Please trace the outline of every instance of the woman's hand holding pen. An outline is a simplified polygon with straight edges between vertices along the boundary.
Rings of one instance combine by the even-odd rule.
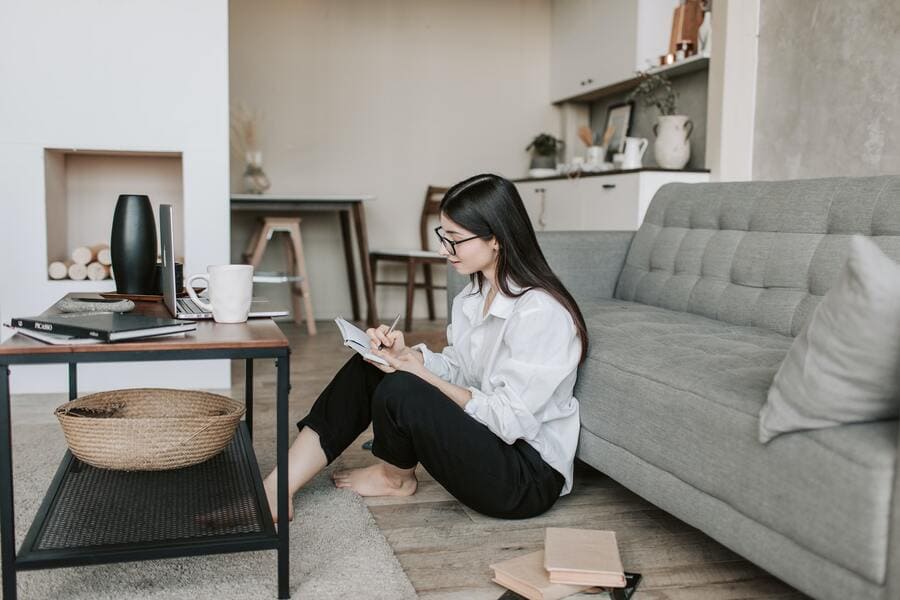
[[[388,362],[388,366],[366,360],[385,373],[392,373],[398,371],[408,372],[414,375],[436,387],[463,409],[473,396],[470,390],[448,382],[435,375],[424,366],[424,355],[420,351],[406,346],[404,337],[402,332],[392,330],[399,319],[399,315],[390,329],[383,324],[376,329],[368,329],[367,333],[370,338],[370,347],[372,353],[381,357]]]
[[[386,332],[383,325],[376,329],[369,329],[368,333],[371,339],[371,352],[383,358],[388,362],[388,366],[373,362],[367,361],[386,373],[393,373],[397,371],[407,372],[436,387],[462,408],[473,398],[471,391],[442,379],[426,368],[422,352],[406,346],[402,331]]]
[[[370,346],[375,353],[385,352],[393,356],[397,356],[403,353],[407,349],[402,331],[391,331],[386,325],[382,324],[377,328],[369,328],[366,332],[371,340]]]
[[[424,368],[424,359],[421,353],[406,346],[403,331],[393,331],[384,324],[376,328],[371,328],[366,331],[371,340],[370,345],[372,353],[382,357],[391,365],[387,366],[368,361],[386,373],[391,373],[398,370],[412,373],[424,379],[428,371]]]

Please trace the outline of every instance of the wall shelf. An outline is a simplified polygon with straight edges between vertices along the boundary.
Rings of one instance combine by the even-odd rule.
[[[592,102],[616,94],[630,90],[637,86],[642,77],[637,73],[634,77],[620,81],[574,96],[559,100],[553,103],[558,104],[569,102]],[[670,78],[708,69],[710,58],[696,55],[671,65],[657,66],[646,71],[647,75],[658,74],[664,74]]]

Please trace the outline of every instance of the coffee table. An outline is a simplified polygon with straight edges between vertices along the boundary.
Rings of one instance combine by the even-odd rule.
[[[272,319],[255,319],[242,324],[226,325],[199,321],[197,331],[182,336],[117,343],[74,346],[52,346],[16,335],[0,345],[0,551],[2,555],[2,598],[12,600],[17,598],[16,578],[18,571],[247,551],[275,550],[277,554],[278,599],[289,599],[289,522],[275,529],[252,444],[253,416],[253,360],[274,358],[277,372],[276,437],[278,514],[288,514],[287,474],[289,370],[290,350],[288,341]],[[80,461],[67,450],[30,528],[16,553],[10,399],[10,365],[67,363],[70,401],[77,396],[77,364],[206,359],[242,359],[246,361],[245,395],[246,413],[230,446],[219,455],[199,465],[164,472],[126,472],[98,469]],[[163,304],[156,302],[137,302],[135,311],[145,315],[168,316]]]

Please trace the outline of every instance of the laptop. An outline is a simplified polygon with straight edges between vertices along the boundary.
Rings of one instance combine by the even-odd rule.
[[[162,204],[159,209],[159,219],[162,254],[162,263],[161,284],[164,302],[171,315],[178,319],[188,319],[193,320],[214,318],[211,312],[198,305],[189,298],[178,298],[176,290],[176,274],[174,254],[174,222],[172,205]],[[274,310],[268,307],[268,300],[263,298],[254,298],[250,306],[249,318],[262,317],[266,318],[286,316],[290,313],[285,310]]]

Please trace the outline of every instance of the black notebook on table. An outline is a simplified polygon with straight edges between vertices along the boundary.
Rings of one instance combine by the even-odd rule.
[[[94,313],[64,313],[11,319],[11,327],[34,330],[48,333],[100,340],[110,342],[176,334],[196,330],[196,323],[188,321],[154,317],[129,313],[98,312]]]

